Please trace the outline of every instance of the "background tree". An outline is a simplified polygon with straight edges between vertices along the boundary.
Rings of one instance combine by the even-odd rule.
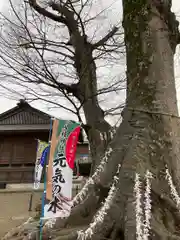
[[[138,172],[143,180],[141,188],[145,188],[144,177],[147,170],[153,175],[151,192],[152,210],[150,214],[151,222],[150,239],[180,239],[179,218],[179,214],[176,204],[171,199],[170,192],[166,175],[166,167],[168,170],[179,191],[179,171],[180,167],[179,156],[179,119],[177,107],[174,73],[174,62],[173,58],[177,44],[179,44],[179,37],[178,24],[173,13],[171,11],[171,1],[137,0],[123,0],[123,24],[125,32],[125,39],[127,59],[127,94],[126,105],[122,114],[123,119],[122,122],[109,146],[109,148],[96,171],[79,194],[75,197],[74,202],[75,207],[72,212],[72,216],[68,219],[68,223],[72,224],[72,218],[74,213],[79,206],[85,206],[89,198],[93,199],[89,213],[91,213],[91,222],[85,230],[71,234],[67,239],[128,239],[126,240],[136,239],[136,235],[141,239],[148,239],[148,235],[144,233],[142,238],[141,227],[137,228],[136,216],[139,210],[135,209],[134,182],[136,174]],[[103,190],[111,188],[104,203],[99,209],[98,206],[99,202],[103,202],[105,195]],[[85,222],[89,214],[84,215],[79,210],[79,214],[83,215]],[[98,209],[95,216],[93,210],[95,205]],[[77,218],[75,222],[80,223]],[[136,185],[139,179],[136,178]],[[147,210],[146,206],[143,207]]]
[[[113,93],[119,94],[120,91],[124,89],[124,77],[117,76],[113,78],[107,79],[107,77],[99,78],[101,65],[109,65],[114,70],[113,65],[122,57],[123,49],[123,43],[122,34],[119,29],[119,21],[113,26],[108,29],[102,37],[98,35],[97,29],[90,29],[93,25],[94,21],[103,16],[105,9],[91,14],[91,10],[94,0],[80,1],[22,1],[24,0],[15,1],[9,0],[11,16],[1,13],[1,20],[0,50],[1,66],[0,74],[3,91],[8,90],[10,91],[9,95],[19,95],[32,101],[37,100],[42,100],[62,108],[77,116],[77,120],[83,123],[83,127],[88,137],[90,144],[91,153],[93,164],[93,169],[99,162],[100,157],[104,152],[111,137],[111,125],[106,121],[106,117],[110,115],[114,116],[120,113],[123,101],[110,107],[106,104],[106,110],[102,108],[102,101],[105,101]]]

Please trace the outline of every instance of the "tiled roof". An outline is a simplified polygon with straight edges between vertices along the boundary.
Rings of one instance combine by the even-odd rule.
[[[17,104],[17,106],[1,114],[0,115],[0,125],[30,125],[37,124],[35,125],[42,124],[49,124],[50,122],[51,116],[30,106],[27,102],[21,100],[20,103]]]

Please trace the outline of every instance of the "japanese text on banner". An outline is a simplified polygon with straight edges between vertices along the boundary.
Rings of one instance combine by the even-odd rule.
[[[48,175],[47,173],[48,181],[46,195],[46,200],[44,210],[44,218],[64,217],[68,217],[71,211],[72,189],[73,169],[78,138],[80,131],[80,124],[71,121],[55,120],[59,122],[54,122],[51,143],[50,156],[48,168]]]

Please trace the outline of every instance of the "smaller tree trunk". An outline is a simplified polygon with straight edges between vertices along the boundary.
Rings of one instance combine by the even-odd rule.
[[[96,71],[96,66],[95,62],[93,58],[93,49],[91,44],[86,41],[84,36],[78,36],[76,35],[74,43],[75,53],[75,66],[79,80],[79,82],[77,86],[78,98],[82,106],[85,116],[86,121],[85,130],[87,134],[90,146],[90,150],[92,161],[92,166],[91,173],[93,173],[95,169],[100,163],[100,159],[104,154],[107,148],[107,144],[111,141],[111,127],[109,123],[105,120],[103,111],[99,105],[98,98],[97,80]],[[100,136],[104,136],[105,135],[104,139]]]

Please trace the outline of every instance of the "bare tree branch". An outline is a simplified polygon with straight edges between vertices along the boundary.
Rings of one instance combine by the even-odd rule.
[[[66,19],[64,17],[56,15],[48,11],[44,8],[39,5],[36,0],[29,0],[29,2],[30,6],[34,9],[40,14],[53,20],[59,22],[66,24],[67,24]]]
[[[113,37],[118,30],[118,28],[117,27],[113,27],[113,28],[109,33],[96,43],[94,44],[93,45],[94,50],[95,49],[99,47],[104,45],[109,39]]]

